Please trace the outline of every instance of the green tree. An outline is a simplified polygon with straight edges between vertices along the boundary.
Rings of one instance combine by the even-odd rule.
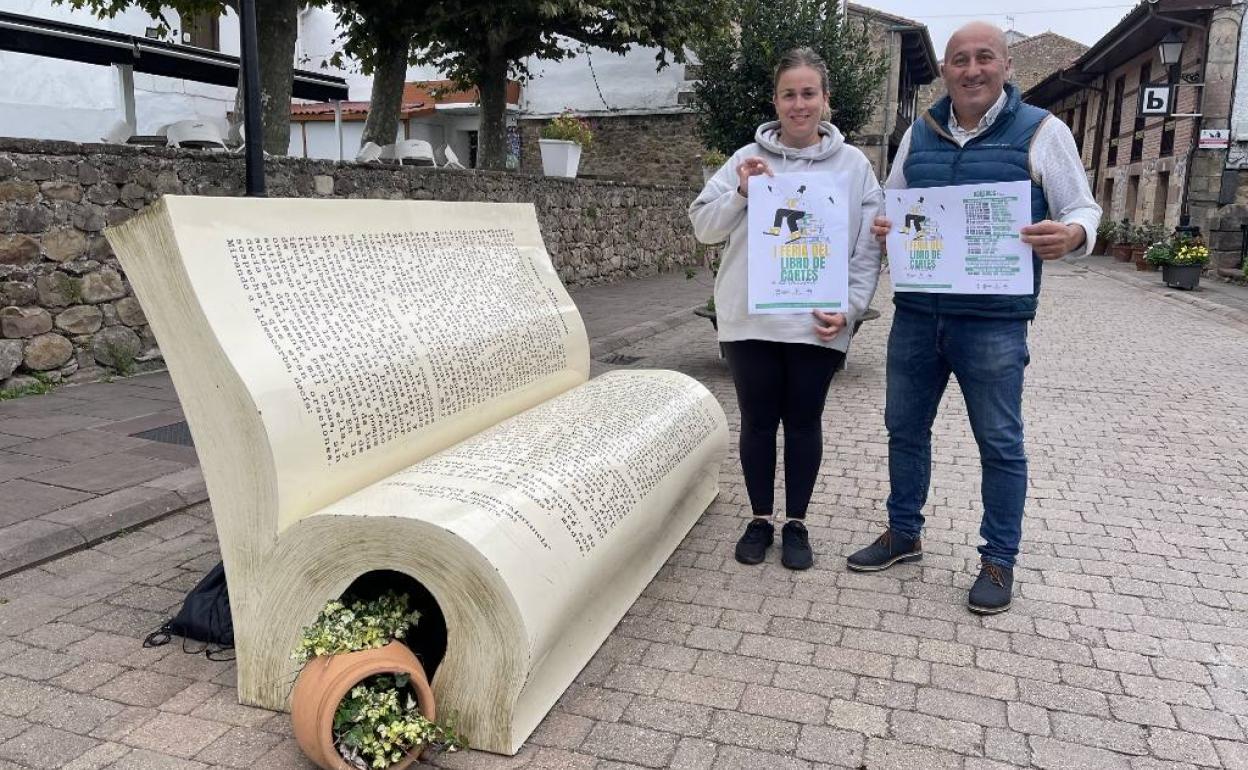
[[[481,110],[479,165],[486,168],[503,169],[506,152],[505,129],[506,83],[509,76],[525,79],[529,74],[525,63],[530,57],[558,61],[576,54],[566,39],[621,54],[634,45],[657,47],[657,68],[667,66],[669,57],[676,62],[685,62],[686,47],[694,38],[712,36],[726,21],[730,0],[472,0],[442,0],[429,6],[427,18],[414,38],[415,61],[441,68],[459,87],[478,88]]]
[[[261,116],[265,152],[276,155],[286,155],[289,149],[290,131],[289,127],[294,51],[297,34],[297,14],[300,4],[299,0],[255,0],[259,57]],[[237,0],[52,0],[79,9],[87,9],[100,18],[111,18],[130,7],[139,8],[158,22],[158,28],[167,33],[175,27],[165,11],[174,10],[183,22],[201,14],[223,14],[228,10],[238,14]],[[240,98],[236,103],[236,114],[241,121],[242,103]],[[239,92],[243,88],[240,71]]]
[[[395,141],[407,70],[411,57],[413,36],[426,22],[428,3],[405,0],[334,0],[330,4],[337,17],[339,47],[330,59],[330,64],[340,68],[347,66],[347,58],[356,60],[362,73],[373,77],[369,111],[360,145],[369,142],[385,145]]]
[[[839,2],[824,0],[773,0],[763,3],[752,0],[737,0],[731,29],[698,40],[693,47],[701,64],[700,80],[693,86],[698,132],[704,145],[729,155],[752,141],[758,124],[777,119],[772,105],[774,68],[781,54],[794,47],[810,47],[822,56],[829,69],[829,96],[833,123],[850,137],[868,122],[880,85],[888,70],[888,57],[875,47],[864,19],[842,18],[838,12]]]

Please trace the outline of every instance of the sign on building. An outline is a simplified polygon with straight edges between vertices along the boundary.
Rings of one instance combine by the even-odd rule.
[[[1199,146],[1200,149],[1214,149],[1225,148],[1229,146],[1229,129],[1203,129],[1200,131]]]
[[[1171,95],[1171,85],[1142,85],[1140,92],[1139,111],[1141,115],[1166,115],[1170,113]]]

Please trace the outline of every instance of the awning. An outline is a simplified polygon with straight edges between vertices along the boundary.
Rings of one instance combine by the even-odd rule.
[[[239,76],[239,58],[202,48],[168,43],[142,37],[5,12],[0,12],[0,50],[4,50],[99,65],[130,65],[137,72],[237,88]],[[319,101],[345,100],[348,96],[348,87],[344,78],[303,70],[294,70],[291,97]]]

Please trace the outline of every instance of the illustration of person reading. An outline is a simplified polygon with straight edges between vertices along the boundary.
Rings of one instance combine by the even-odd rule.
[[[924,198],[920,197],[905,216],[904,225],[901,232],[905,234],[910,234],[912,225],[916,234],[924,228],[924,224],[928,219],[924,205]]]
[[[764,231],[768,235],[777,236],[781,234],[781,222],[785,223],[789,232],[788,241],[793,241],[801,237],[803,220],[807,218],[807,212],[800,208],[804,205],[801,197],[807,189],[803,184],[796,192],[795,197],[786,199],[785,207],[777,209],[773,222],[773,226]]]

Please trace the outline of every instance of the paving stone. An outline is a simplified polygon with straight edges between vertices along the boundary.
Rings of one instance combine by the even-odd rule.
[[[131,669],[93,691],[96,696],[120,702],[128,705],[154,707],[159,705],[191,685],[191,681],[181,678],[155,672]]]
[[[681,739],[669,766],[673,770],[711,770],[715,765],[717,752],[719,747],[713,742],[705,739],[691,738],[686,737]]]
[[[783,670],[791,664],[779,664],[775,662],[709,651],[702,651],[691,673],[699,676],[745,682],[765,684],[770,683],[778,670]]]
[[[1041,737],[1031,737],[1029,741],[1032,751],[1032,761],[1036,767],[1046,770],[1129,770],[1130,764],[1125,756],[1102,749]]]
[[[603,682],[603,686],[611,689],[642,694],[653,695],[663,682],[667,675],[663,670],[649,668],[624,663],[616,665],[612,671]]]
[[[758,768],[776,768],[776,770],[810,770],[811,764],[805,761],[787,755],[735,746],[722,746],[719,751],[715,766],[716,770],[754,770]]]
[[[598,723],[583,742],[583,750],[600,757],[630,762],[648,767],[665,767],[675,751],[678,738],[669,734],[624,724]]]
[[[736,709],[747,686],[742,682],[727,681],[686,674],[672,673],[667,675],[657,692],[658,697],[717,708]]]
[[[1059,740],[1107,749],[1126,754],[1144,754],[1148,753],[1146,730],[1138,725],[1122,723],[1082,715],[1057,712],[1052,715],[1053,735]]]
[[[127,754],[110,767],[127,770],[206,770],[210,766],[198,761],[184,759],[157,752],[140,749],[136,749]],[[257,763],[257,767],[276,768],[276,765]],[[307,768],[306,759],[304,764],[301,768]]]
[[[709,707],[645,696],[638,696],[633,700],[625,711],[621,721],[643,727],[690,736],[701,736],[706,732],[710,724],[713,711]],[[576,748],[576,745],[566,746],[562,748]],[[586,734],[589,729],[588,723],[585,730]]]
[[[717,742],[779,753],[791,752],[795,749],[799,732],[799,725],[791,722],[759,716],[728,711],[720,711],[715,713],[709,730],[706,737]]]
[[[846,699],[851,699],[857,688],[857,677],[837,670],[828,670],[818,667],[781,663],[776,669],[771,684],[778,688]]]
[[[1197,709],[1185,706],[1174,706],[1173,711],[1178,721],[1179,728],[1184,731],[1230,740],[1243,740],[1245,734],[1233,717],[1216,711]]]
[[[1021,703],[1008,703],[1007,708],[1008,727],[1021,733],[1045,736],[1051,735],[1051,729],[1049,712],[1043,708]]]
[[[30,680],[41,681],[53,678],[78,665],[82,660],[74,656],[50,650],[31,647],[11,657],[0,658],[0,672]]]
[[[954,717],[986,727],[1007,727],[1006,706],[1005,702],[947,690],[922,687],[917,690],[916,707],[918,711],[929,715]]]
[[[98,742],[90,738],[40,725],[36,725],[17,736],[0,744],[0,760],[10,761],[37,770],[58,770],[64,766],[70,758],[75,758],[93,748]]]
[[[64,766],[63,770],[98,770],[111,766],[133,751],[130,747],[119,744],[106,742],[98,744],[87,752],[71,761]]]
[[[1149,745],[1152,751],[1158,758],[1192,763],[1204,766],[1216,766],[1220,764],[1212,741],[1206,736],[1158,728],[1150,732]]]
[[[889,730],[888,719],[889,711],[881,707],[847,700],[833,699],[828,703],[827,724],[832,727],[861,733],[868,736],[886,736]]]
[[[879,738],[869,738],[865,754],[867,767],[873,770],[912,770],[919,767],[928,770],[956,770],[962,766],[962,757],[951,752]]]
[[[97,494],[102,494],[137,485],[141,483],[186,468],[183,464],[151,458],[143,458],[123,452],[119,452],[61,466],[55,469],[31,475],[31,481]]]
[[[898,711],[893,714],[892,725],[894,738],[908,744],[914,744],[949,750],[957,753],[977,755],[983,752],[983,727],[966,722],[907,711]]]
[[[213,766],[244,768],[256,767],[256,759],[261,756],[282,740],[278,736],[252,728],[234,727],[197,754],[195,759]]]

